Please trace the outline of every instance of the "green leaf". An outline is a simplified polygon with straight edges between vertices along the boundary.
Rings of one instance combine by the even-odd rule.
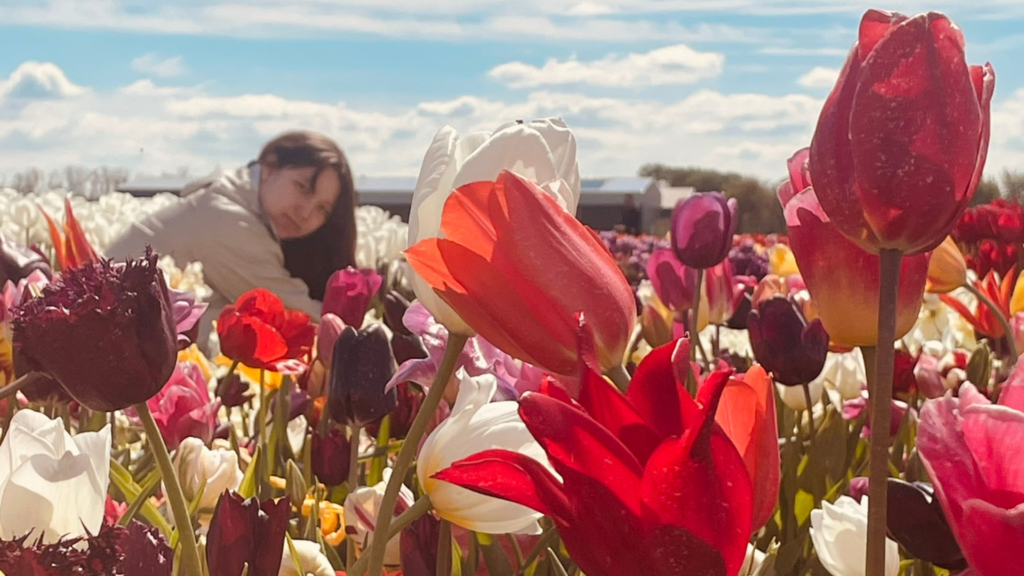
[[[992,353],[987,341],[982,341],[972,352],[969,358],[966,371],[967,375],[967,380],[974,384],[979,390],[987,390],[990,381],[992,369]]]
[[[208,484],[204,482],[199,488],[193,498],[189,503],[188,509],[190,518],[194,518],[199,508],[200,504]]]
[[[387,459],[387,451],[385,450],[383,454],[372,458],[369,471],[367,477],[367,485],[372,487],[383,480],[383,471],[386,465]],[[377,437],[376,447],[387,447],[390,436],[390,415],[386,415],[381,421]]]
[[[308,489],[306,482],[301,471],[292,459],[288,459],[286,467],[286,490],[290,497],[292,502],[301,508],[303,502]]]
[[[304,571],[300,563],[299,556],[293,540],[287,532],[285,534],[286,541],[296,573],[302,575]]]
[[[141,488],[134,480],[128,470],[115,460],[110,459],[110,478],[112,483],[121,491],[129,505],[135,501],[142,492]],[[167,537],[171,537],[172,529],[169,523],[147,499],[144,499],[140,513],[151,525],[157,528]]]
[[[486,534],[478,533],[477,535],[480,545],[479,549],[486,565],[490,576],[512,576],[513,570],[508,558],[504,550],[496,538],[493,538]]]
[[[323,538],[321,533],[317,532],[317,540],[320,544],[322,551],[335,570],[344,570],[345,565],[340,556],[335,548],[327,544]]]
[[[547,556],[549,563],[553,570],[553,573],[557,576],[568,576],[567,572],[552,549],[548,547],[547,552]]]
[[[244,498],[251,498],[256,496],[258,492],[258,474],[259,464],[262,458],[262,452],[261,447],[257,447],[255,452],[244,474],[238,489],[236,492]]]
[[[149,500],[160,485],[161,477],[160,472],[157,468],[149,475],[144,480],[140,488],[139,494],[133,500],[126,510],[125,514],[119,519],[117,524],[126,528],[135,516]]]

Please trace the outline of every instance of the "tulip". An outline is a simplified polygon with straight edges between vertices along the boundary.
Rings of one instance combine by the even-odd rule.
[[[966,265],[963,255],[953,238],[949,235],[932,253],[927,273],[926,292],[944,294],[952,291],[962,286],[967,282]]]
[[[325,437],[314,430],[312,434],[311,457],[312,471],[318,480],[328,486],[336,486],[348,480],[351,445],[348,438],[339,429],[333,429]]]
[[[379,509],[388,483],[391,477],[391,468],[386,468],[383,473],[383,481],[371,487],[361,487],[347,495],[344,503],[346,532],[354,538],[357,545],[363,550],[368,550],[372,542]],[[385,549],[384,564],[388,566],[396,566],[400,564],[400,535],[389,540]],[[414,504],[414,497],[409,488],[403,485],[400,490],[396,507],[394,512],[396,516]]]
[[[63,235],[54,221],[45,210],[41,211],[47,223],[52,244],[57,262],[62,272],[89,264],[99,263],[100,259],[96,251],[90,244],[80,223],[75,217],[71,207],[70,198],[65,198],[64,202],[65,210],[65,221]]]
[[[819,560],[828,572],[834,576],[866,576],[865,567],[865,553],[867,542],[867,523],[868,497],[864,496],[859,503],[848,496],[840,496],[834,504],[822,501],[822,507],[811,511],[811,539]],[[899,546],[892,540],[886,537],[885,546],[885,576],[898,576],[900,567]]]
[[[254,394],[249,392],[250,388],[248,383],[242,379],[238,373],[232,373],[225,376],[218,381],[216,393],[223,406],[227,408],[231,408],[243,405],[253,398]]]
[[[541,393],[523,394],[518,412],[530,432],[542,446],[559,478],[537,460],[512,449],[486,451],[464,459],[436,474],[435,478],[484,494],[522,504],[547,515],[554,522],[565,546],[582,571],[591,576],[662,573],[668,568],[694,574],[737,574],[745,559],[753,515],[752,485],[743,458],[730,439],[715,422],[717,406],[731,372],[714,371],[699,389],[696,402],[687,394],[671,358],[687,358],[687,346],[674,343],[655,349],[640,363],[624,396],[607,381],[589,370],[584,373],[579,404],[570,403],[563,393],[552,397]]]
[[[431,432],[421,447],[417,461],[417,475],[421,485],[441,518],[467,529],[490,534],[513,533],[536,534],[541,532],[538,521],[542,514],[518,504],[497,500],[436,479],[434,475],[459,460],[480,452],[497,448],[514,450],[546,467],[550,468],[542,448],[532,436],[518,414],[517,402],[490,402],[498,388],[494,376],[470,377],[463,369],[457,373],[461,382],[457,399],[450,416]]]
[[[317,335],[316,347],[317,351],[317,356],[326,371],[329,373],[332,367],[334,345],[346,326],[345,322],[335,315],[331,313],[327,313],[322,316]]]
[[[161,390],[175,369],[177,350],[177,335],[167,286],[157,265],[157,255],[150,250],[144,258],[122,264],[103,261],[65,270],[57,280],[44,288],[41,296],[26,300],[16,310],[14,321],[14,341],[30,368],[51,375],[81,404],[93,410],[109,412],[147,401]]]
[[[814,382],[819,387],[823,385],[836,392],[841,400],[848,400],[861,397],[861,393],[867,383],[867,372],[862,353],[858,347],[852,351],[839,353],[829,352],[822,371]]]
[[[235,492],[225,492],[220,498],[213,516],[207,538],[206,557],[211,575],[226,576],[239,576],[248,562],[248,576],[277,576],[282,562],[285,534],[289,517],[289,500],[287,496],[275,503],[272,499],[260,501],[255,498],[244,499]]]
[[[412,522],[401,534],[401,564],[404,576],[435,576],[436,572],[438,546],[440,535],[440,521],[431,515],[424,515]]]
[[[428,352],[419,335],[412,333],[403,322],[403,318],[411,304],[396,292],[392,292],[384,296],[385,323],[393,333],[391,341],[393,353],[396,361],[400,366],[410,360],[424,359],[428,357]]]
[[[395,370],[387,335],[379,324],[373,324],[358,332],[350,326],[346,327],[335,344],[328,402],[331,418],[344,425],[360,427],[384,417],[396,406],[397,398],[394,390],[386,391],[386,387]]]
[[[220,401],[211,401],[206,382],[198,365],[191,362],[177,363],[174,371],[162,390],[146,402],[149,407],[169,451],[174,450],[186,437],[196,437],[207,443],[211,441],[217,425],[217,414],[220,407]]]
[[[182,490],[186,499],[191,503],[202,487],[203,493],[197,509],[208,513],[213,511],[222,495],[227,491],[233,491],[238,488],[243,478],[243,474],[239,467],[238,456],[234,451],[225,449],[208,449],[199,438],[186,438],[179,445],[175,453],[173,461],[176,474],[180,481]]]
[[[65,431],[63,420],[52,420],[41,414],[30,410],[19,410],[10,421],[6,438],[0,446],[0,540],[8,540],[31,534],[51,544],[62,537],[80,537],[98,533],[104,517],[110,458],[110,426],[106,426],[99,432],[86,432],[72,436]]]
[[[278,297],[266,289],[256,288],[241,295],[233,305],[225,306],[217,321],[217,330],[222,354],[249,367],[274,371],[296,371],[293,367],[295,361],[309,354],[314,343],[316,329],[307,313],[294,310],[286,310]]]
[[[338,317],[347,325],[358,329],[362,327],[364,319],[373,297],[379,290],[383,280],[375,270],[369,269],[357,269],[350,267],[334,272],[328,280],[323,301],[322,310],[323,315],[332,314]]]
[[[771,379],[762,367],[754,366],[741,378],[730,378],[720,398],[715,420],[729,438],[743,458],[754,489],[753,522],[752,526],[755,530],[765,525],[773,515],[778,497],[780,482],[780,456],[778,444],[778,430],[773,388]]]
[[[336,573],[327,557],[322,553],[320,543],[306,540],[293,540],[292,544],[297,554],[297,558],[293,558],[290,547],[286,544],[283,548],[283,554],[280,568],[276,576],[336,576]],[[301,573],[296,570],[296,562],[301,569]]]
[[[441,236],[443,208],[452,191],[472,182],[494,180],[502,170],[511,170],[534,183],[557,201],[568,214],[575,214],[580,195],[580,181],[576,158],[576,143],[573,134],[560,119],[553,118],[524,122],[505,123],[492,133],[478,132],[462,137],[452,128],[447,126],[438,131],[426,153],[414,191],[409,221],[408,238],[410,247],[424,240]],[[417,297],[438,321],[454,332],[466,335],[473,334],[473,329],[454,312],[446,301],[435,293],[430,283],[424,280],[417,272],[412,277],[412,284]]]
[[[718,325],[725,325],[733,316],[745,298],[747,288],[754,286],[755,282],[752,277],[744,277],[734,276],[729,261],[724,261],[705,270],[704,294],[708,302],[708,319],[710,323]]]
[[[807,389],[810,395],[811,406],[808,406],[806,396],[802,387],[798,386],[788,386],[776,383],[776,388],[781,402],[790,409],[796,411],[803,411],[813,407],[818,404],[824,391],[823,382],[820,377],[808,384]]]
[[[909,18],[901,14],[868,10],[861,21],[859,42],[854,46],[836,84],[824,105],[812,142],[808,164],[821,205],[838,231],[865,250],[876,254],[882,249],[892,249],[908,255],[926,252],[938,246],[949,233],[971,199],[982,174],[989,141],[989,106],[994,86],[994,73],[991,66],[966,66],[963,33],[944,15],[933,12]]]
[[[921,421],[918,428],[917,446],[923,462],[932,480],[935,493],[968,563],[979,576],[994,576],[1014,573],[1024,562],[1024,505],[1024,476],[1020,472],[1020,459],[1017,447],[1024,443],[1024,366],[1019,362],[1002,388],[998,403],[994,406],[969,381],[962,384],[956,398],[950,395],[926,402],[921,412]]]
[[[480,335],[509,355],[559,375],[578,374],[577,314],[583,312],[594,332],[597,361],[603,371],[620,366],[637,314],[633,292],[608,251],[595,234],[559,207],[548,195],[529,180],[504,170],[495,182],[479,182],[456,189],[446,203],[442,225],[443,239],[429,238],[406,250],[407,260],[425,282]]]
[[[149,527],[132,519],[127,531],[127,537],[119,544],[124,558],[120,573],[127,575],[172,576],[174,552],[157,528]]]
[[[52,277],[52,271],[48,262],[41,254],[20,245],[7,238],[4,234],[0,232],[0,286],[4,286],[9,282],[15,285],[34,273],[40,274],[47,278]]]
[[[748,322],[750,340],[756,360],[770,372],[778,382],[788,386],[796,386],[811,382],[821,373],[828,351],[829,338],[820,320],[806,322],[793,303],[784,297],[773,297],[759,303],[756,309],[751,311]]]
[[[688,267],[677,258],[672,250],[665,247],[652,252],[647,262],[646,271],[654,290],[660,301],[679,316],[692,308],[696,289],[697,275],[696,269]]]
[[[723,261],[728,255],[737,226],[737,203],[735,199],[727,199],[717,191],[692,195],[676,204],[671,215],[671,232],[672,248],[677,258],[687,266],[696,269],[707,269]]]
[[[888,479],[887,523],[888,531],[892,538],[915,557],[954,572],[967,568],[967,564],[942,511],[931,484],[916,482],[912,484],[893,478]]]
[[[877,342],[880,265],[878,256],[866,252],[840,234],[818,203],[815,188],[808,188],[796,195],[785,207],[785,216],[790,235],[790,242],[805,282],[824,326],[833,341],[852,346],[874,346]],[[900,338],[911,330],[918,317],[928,268],[928,255],[921,255],[903,258],[900,270],[896,338]]]

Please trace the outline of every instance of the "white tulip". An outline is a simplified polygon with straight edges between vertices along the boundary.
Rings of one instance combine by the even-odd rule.
[[[821,509],[816,509],[811,512],[811,538],[818,557],[824,567],[834,576],[865,576],[865,566],[867,534],[868,497],[863,497],[860,503],[848,496],[842,496],[833,504],[823,501]],[[898,546],[893,540],[886,538],[886,549],[885,576],[897,576],[900,568],[900,559]]]
[[[856,348],[850,352],[840,353],[829,352],[822,371],[814,383],[821,383],[830,391],[836,391],[839,401],[834,403],[841,404],[841,400],[860,399],[862,387],[867,383],[866,368],[860,348]]]
[[[489,449],[506,449],[524,454],[535,459],[551,469],[544,451],[528,430],[518,414],[518,403],[513,401],[490,402],[497,389],[497,379],[489,374],[470,378],[462,367],[457,374],[460,384],[458,395],[450,415],[428,437],[422,446],[417,459],[417,474],[424,491],[429,495],[435,510],[441,517],[467,529],[490,534],[516,533],[535,534],[541,532],[537,520],[543,515],[521,505],[478,494],[432,477],[436,473],[448,467],[454,462]]]
[[[580,183],[574,136],[561,119],[543,119],[526,123],[516,122],[502,125],[493,133],[479,132],[460,137],[455,129],[446,126],[437,133],[426,153],[413,195],[408,232],[408,246],[428,238],[439,236],[443,205],[454,189],[471,182],[493,180],[505,168],[533,181],[550,194],[571,214],[575,214],[580,194]],[[474,333],[465,323],[419,276],[414,274],[411,282],[417,297],[439,322],[453,332],[470,335]]]
[[[316,542],[305,540],[292,540],[298,559],[298,563],[302,570],[301,574],[296,571],[295,562],[292,557],[290,549],[286,541],[283,550],[283,559],[277,576],[335,576],[336,573],[326,556],[322,553],[320,545]]]
[[[784,405],[793,410],[807,410],[807,404],[803,386],[785,386],[781,384],[776,384],[779,396]],[[823,385],[820,378],[808,384],[812,405],[817,405],[821,398],[823,391]]]
[[[210,450],[198,438],[190,437],[182,441],[175,452],[174,465],[186,499],[191,502],[201,487],[206,486],[199,504],[199,510],[212,513],[220,496],[227,490],[237,490],[244,476],[239,467],[237,454],[233,450],[218,449]]]
[[[749,576],[755,573],[766,558],[766,554],[753,546],[753,545],[749,544],[748,545],[744,561],[738,574],[738,576]]]
[[[9,540],[32,532],[33,538],[41,534],[45,543],[53,543],[63,536],[75,537],[98,533],[103,520],[109,476],[109,464],[111,448],[109,424],[98,432],[87,432],[72,436],[66,432],[62,419],[51,419],[35,411],[21,409],[13,416],[7,436],[0,448],[0,538]]]
[[[366,550],[372,543],[377,517],[386,488],[391,476],[391,468],[383,470],[383,481],[372,487],[360,487],[346,497],[344,505],[345,513],[346,531],[356,542],[361,549]],[[387,544],[385,549],[384,564],[390,566],[396,566],[400,564],[400,535],[396,535]],[[414,503],[413,493],[404,484],[400,489],[398,501],[395,510],[396,515]]]

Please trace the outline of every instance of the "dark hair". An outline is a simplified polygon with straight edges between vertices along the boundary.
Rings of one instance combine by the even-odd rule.
[[[355,266],[356,235],[355,210],[357,200],[352,174],[344,153],[331,139],[320,133],[309,131],[294,131],[285,133],[273,139],[264,146],[258,158],[259,164],[277,167],[315,167],[312,183],[317,179],[322,170],[329,169],[336,171],[340,181],[340,192],[324,225],[311,234],[301,238],[281,241],[286,268],[292,276],[304,281],[312,298],[322,301],[329,276],[336,271],[349,266]]]

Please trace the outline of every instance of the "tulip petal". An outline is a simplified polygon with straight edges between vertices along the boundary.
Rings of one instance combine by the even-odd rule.
[[[683,421],[679,402],[673,400],[681,396],[687,396],[676,379],[672,358],[680,339],[654,349],[641,360],[626,392],[626,397],[638,413],[663,437],[678,435],[683,428]]]
[[[617,437],[634,455],[642,466],[661,442],[662,438],[637,412],[629,403],[625,396],[620,392],[606,379],[590,370],[585,370],[581,380],[580,403],[590,416]]]
[[[646,539],[647,547],[654,552],[649,561],[653,569],[642,574],[684,574],[688,576],[723,576],[729,574],[724,557],[712,544],[702,539],[686,529],[675,526],[658,526]]]
[[[218,332],[222,334],[230,334],[231,338],[221,338],[221,351],[230,358],[249,358],[260,362],[269,363],[281,358],[288,350],[288,345],[278,332],[267,325],[256,317],[222,313],[218,321]]]
[[[975,404],[962,409],[961,429],[964,440],[977,465],[980,474],[993,499],[1006,501],[992,502],[1007,509],[1024,504],[1024,459],[1006,457],[1006,446],[1024,446],[1024,413],[1003,406]]]

